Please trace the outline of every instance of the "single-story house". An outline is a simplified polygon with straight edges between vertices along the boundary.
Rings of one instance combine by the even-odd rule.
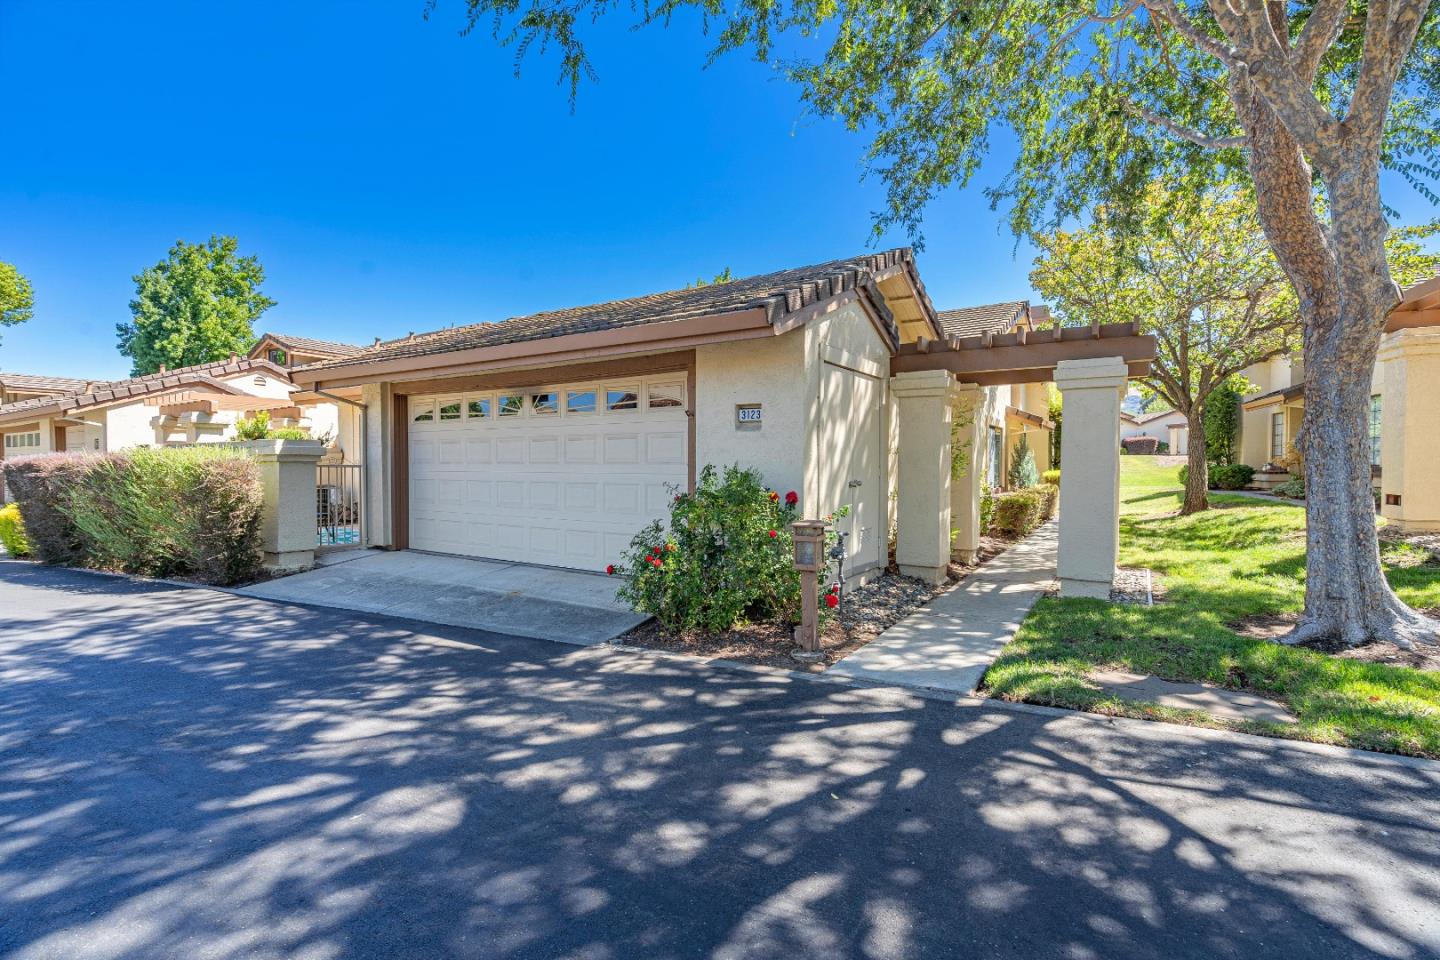
[[[1184,455],[1188,444],[1188,425],[1185,415],[1172,408],[1134,415],[1122,414],[1121,441],[1135,437],[1152,437],[1167,446],[1171,454]]]
[[[1042,469],[1046,464],[1047,380],[1074,389],[1077,418],[1063,433],[1067,451],[1077,444],[1075,495],[1098,489],[1096,506],[1075,506],[1073,550],[1097,554],[1091,591],[1107,590],[1113,569],[1119,409],[1127,377],[1146,373],[1155,342],[1126,325],[1073,331],[1033,330],[1032,312],[1023,301],[952,311],[935,309],[906,248],[709,285],[417,334],[291,370],[295,383],[315,396],[350,400],[364,405],[367,542],[371,545],[598,570],[615,560],[645,524],[666,516],[673,493],[693,488],[700,466],[739,464],[758,469],[773,490],[798,492],[802,515],[815,518],[848,507],[837,527],[847,535],[848,573],[863,579],[886,565],[893,536],[901,570],[934,579],[943,575],[953,542],[962,553],[976,549],[981,479],[1003,482],[1005,458],[1024,431]],[[1062,533],[1062,590],[1066,582],[1065,538]]]
[[[112,451],[133,447],[214,442],[233,439],[235,421],[262,409],[270,412],[274,424],[309,426],[312,409],[334,420],[333,402],[325,401],[323,412],[315,401],[303,410],[296,386],[291,382],[288,370],[263,359],[235,358],[115,381],[87,381],[32,377],[28,384],[31,393],[0,405],[0,433],[3,437],[3,456],[9,458],[57,452]],[[17,393],[27,382],[14,375],[2,374],[7,396]],[[39,381],[46,381],[50,389],[39,393]]]
[[[1407,531],[1440,531],[1440,426],[1435,417],[1440,408],[1440,276],[1405,289],[1401,301],[1386,323],[1371,381],[1371,401],[1368,420],[1372,474],[1382,514]],[[1261,472],[1292,452],[1304,414],[1305,375],[1302,355],[1276,356],[1246,369],[1243,375],[1258,389],[1242,401],[1241,461]]]

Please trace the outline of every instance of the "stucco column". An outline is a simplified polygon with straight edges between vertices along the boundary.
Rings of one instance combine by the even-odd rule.
[[[899,407],[899,446],[896,560],[902,574],[935,583],[945,580],[950,554],[951,488],[951,425],[955,380],[948,371],[935,370],[902,373],[892,378],[892,393]]]
[[[1397,331],[1384,335],[1378,355],[1382,372],[1381,417],[1381,514],[1405,532],[1440,532],[1440,444],[1436,444],[1437,415],[1440,411],[1440,327],[1417,327]]]
[[[973,563],[979,549],[981,485],[984,473],[982,462],[986,432],[983,420],[983,397],[981,387],[963,383],[955,391],[953,405],[954,424],[953,441],[964,445],[965,473],[957,479],[952,478],[951,501],[951,524],[955,532],[952,548],[956,561],[967,564]]]
[[[392,518],[390,509],[392,480],[393,399],[389,384],[377,384],[362,385],[362,400],[366,408],[363,464],[365,479],[365,528],[367,532],[367,546],[389,546],[393,543]]]
[[[1119,357],[1061,361],[1057,363],[1054,381],[1062,394],[1063,414],[1058,571],[1061,595],[1108,599],[1112,587],[1118,551],[1120,413],[1128,375],[1126,363]]]
[[[317,536],[316,503],[316,465],[325,451],[321,443],[311,440],[261,440],[243,442],[236,445],[248,452],[259,468],[263,494],[261,525],[264,566],[271,570],[292,570],[313,566]]]

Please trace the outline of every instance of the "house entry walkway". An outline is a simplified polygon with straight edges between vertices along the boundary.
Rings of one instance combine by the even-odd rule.
[[[1051,520],[1026,539],[984,565],[923,608],[888,629],[874,641],[834,664],[827,673],[870,681],[941,690],[962,695],[971,694],[994,659],[1013,636],[1030,609],[1055,582],[1059,521]]]

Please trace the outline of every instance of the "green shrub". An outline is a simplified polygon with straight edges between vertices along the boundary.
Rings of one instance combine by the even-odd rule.
[[[262,496],[257,466],[241,454],[221,447],[190,448],[138,449],[113,455],[36,458],[7,467],[7,474],[25,516],[32,547],[40,559],[151,576],[184,577],[223,585],[252,577],[259,570]]]
[[[25,530],[18,504],[11,503],[0,507],[0,542],[9,556],[16,558],[28,556],[30,551],[25,534]]]
[[[1040,521],[1047,521],[1054,517],[1058,505],[1059,487],[1053,484],[1043,483],[1030,488],[1041,497],[1040,516]]]
[[[996,501],[994,527],[1000,535],[1011,538],[1020,538],[1031,532],[1039,523],[1043,504],[1041,494],[1034,490],[1028,489],[997,494]]]
[[[1244,464],[1212,465],[1209,475],[1212,485],[1222,490],[1237,490],[1242,489],[1250,483],[1255,473],[1254,468]]]
[[[638,611],[651,614],[670,630],[697,628],[720,632],[742,621],[796,623],[800,613],[800,575],[794,568],[790,524],[798,518],[798,498],[793,492],[783,496],[765,488],[758,471],[732,466],[720,474],[709,464],[700,471],[695,493],[674,495],[668,528],[657,521],[638,533],[618,564],[608,571],[625,578],[616,594]]]
[[[1292,478],[1274,487],[1273,492],[1281,496],[1297,499],[1305,499],[1306,493],[1304,476],[1293,476]]]
[[[238,420],[235,426],[235,436],[238,441],[245,441],[267,439],[270,431],[270,420],[268,411],[258,411],[250,417]]]
[[[1122,439],[1122,453],[1141,455],[1153,455],[1158,453],[1161,445],[1157,438],[1146,436],[1137,436]]]
[[[987,482],[982,482],[979,517],[980,530],[983,535],[990,532],[995,512],[995,501],[996,493],[993,487]]]
[[[264,439],[293,440],[307,440],[312,439],[310,432],[304,428],[294,427],[271,428]]]
[[[1048,469],[1041,474],[1041,483],[1050,485],[1059,486],[1061,477],[1061,469]]]
[[[1029,447],[1026,434],[1022,433],[1016,445],[1007,476],[1009,487],[1017,490],[1032,487],[1039,481],[1039,475],[1033,454]]]

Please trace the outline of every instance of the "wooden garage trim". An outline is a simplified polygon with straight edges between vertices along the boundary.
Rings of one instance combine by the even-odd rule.
[[[689,491],[694,493],[696,482],[697,434],[696,429],[696,352],[692,350],[590,363],[546,367],[397,383],[393,385],[392,482],[391,500],[392,548],[398,550],[409,549],[409,399],[411,395],[450,394],[540,386],[680,372],[686,373],[687,409],[687,475]]]

